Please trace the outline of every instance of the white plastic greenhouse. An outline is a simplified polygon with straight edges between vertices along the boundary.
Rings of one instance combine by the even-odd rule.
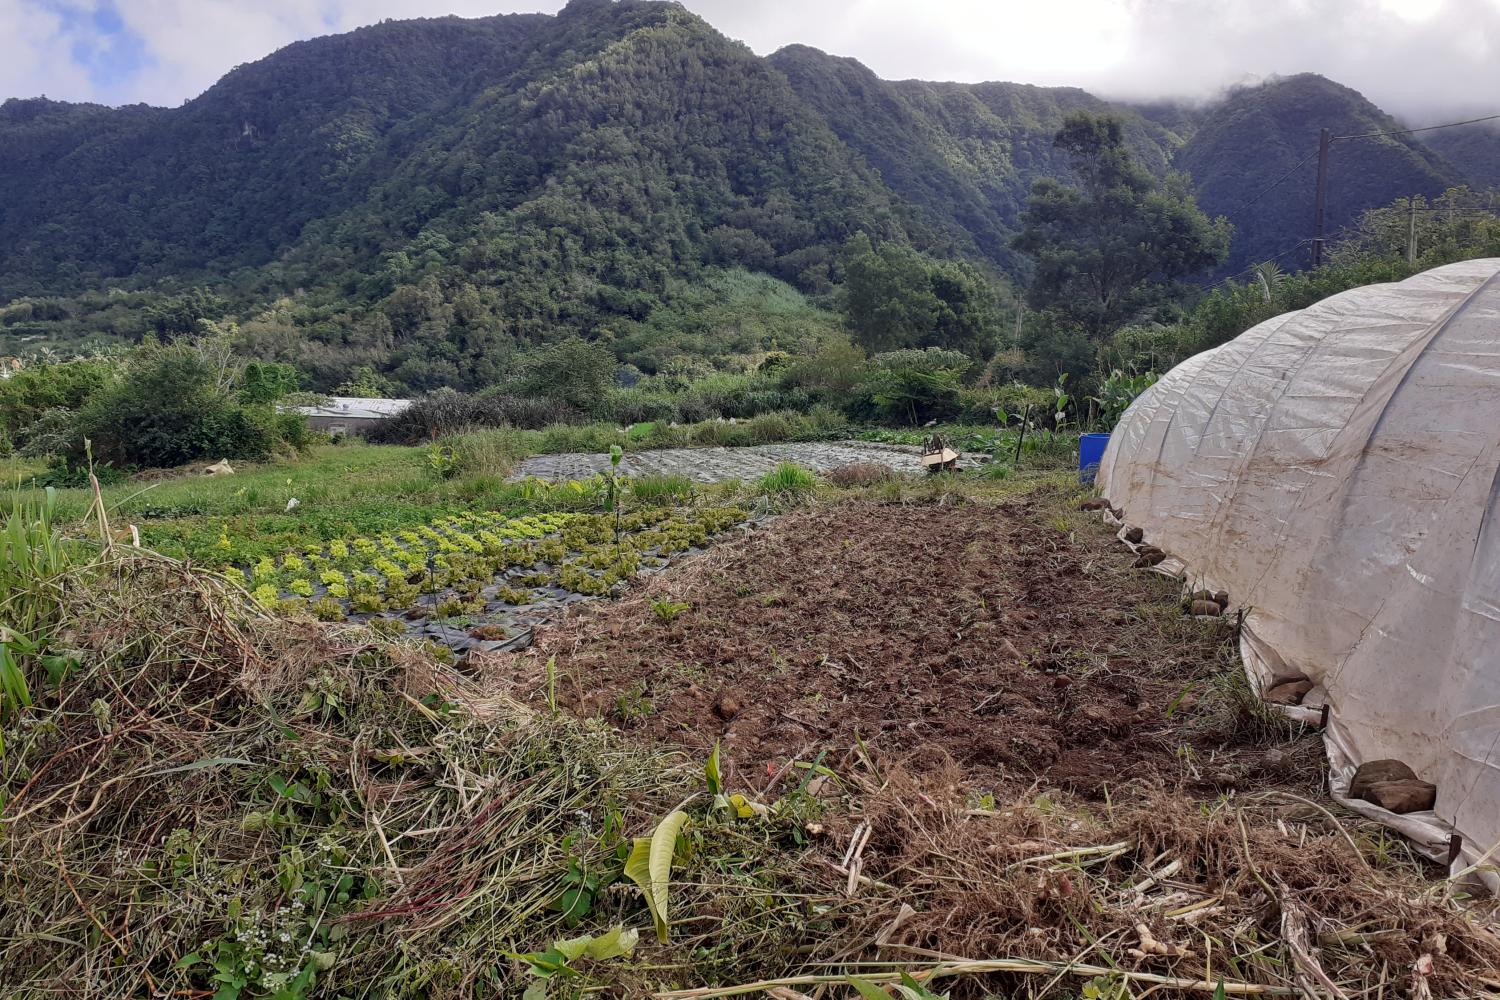
[[[1500,475],[1500,258],[1443,266],[1401,282],[1355,289],[1257,325],[1234,340],[1180,364],[1130,406],[1111,438],[1098,475],[1102,494],[1171,559],[1162,566],[1209,590],[1226,590],[1246,615],[1241,648],[1253,679],[1262,686],[1297,677],[1317,682],[1301,710],[1312,720],[1328,705],[1327,739],[1335,795],[1344,796],[1354,767],[1362,761],[1396,757],[1438,788],[1435,811],[1398,816],[1363,801],[1340,801],[1399,828],[1438,858],[1459,847],[1455,867],[1494,863],[1500,828]]]

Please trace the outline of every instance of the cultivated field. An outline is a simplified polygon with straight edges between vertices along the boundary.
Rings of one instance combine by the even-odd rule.
[[[47,567],[7,562],[6,604],[71,652],[6,668],[32,703],[5,721],[0,978],[19,995],[255,997],[875,996],[906,981],[904,996],[1475,995],[1499,988],[1500,947],[1476,905],[1398,839],[1327,802],[1318,734],[1281,721],[1249,690],[1238,662],[1234,620],[1186,616],[1179,583],[1143,569],[1080,502],[1088,496],[1054,458],[1027,467],[905,479],[868,466],[815,476],[783,466],[755,482],[702,485],[674,476],[512,483],[490,469],[449,474],[425,450],[347,446],[218,478],[162,478],[60,494]],[[21,505],[9,527],[38,551],[40,510]],[[128,523],[164,555],[129,545]]]

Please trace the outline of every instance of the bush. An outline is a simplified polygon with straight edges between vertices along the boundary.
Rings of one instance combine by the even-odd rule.
[[[614,385],[617,362],[613,353],[600,344],[588,342],[578,337],[572,337],[545,349],[529,359],[522,381],[526,388],[534,393],[566,404],[580,410],[586,410],[600,402]]]
[[[49,458],[56,455],[65,455],[77,449],[80,441],[77,424],[77,414],[73,411],[59,407],[45,411],[19,437],[18,453],[24,457],[39,458]]]
[[[637,388],[612,390],[592,412],[600,418],[622,425],[659,422],[673,422],[681,419],[677,402],[663,392]]]
[[[844,488],[870,485],[888,481],[895,478],[895,472],[889,467],[877,462],[856,462],[837,467],[829,471],[826,476],[833,484]]]
[[[520,429],[537,430],[554,424],[573,423],[582,420],[582,414],[576,409],[560,401],[544,397],[520,396],[489,390],[475,396],[475,409],[471,415],[471,423],[493,427],[509,425]]]
[[[950,419],[958,412],[961,378],[972,362],[959,352],[936,348],[900,350],[877,355],[871,361],[864,379],[856,391],[851,406],[857,416],[879,415],[888,418],[904,420],[914,425],[930,419]]]
[[[504,430],[482,430],[440,439],[438,445],[447,449],[445,453],[451,456],[451,471],[453,475],[472,476],[490,476],[502,479],[510,474],[515,464],[528,453],[516,432]]]
[[[55,363],[34,363],[22,368],[7,379],[0,380],[0,437],[7,438],[24,453],[46,454],[52,453],[45,444],[32,452],[27,451],[28,442],[44,415],[57,411],[77,411],[114,379],[118,372],[118,361],[100,358],[87,358]],[[45,431],[50,434],[56,431],[58,418],[53,416]]]
[[[1051,390],[1027,385],[1016,381],[1004,385],[971,389],[961,388],[958,394],[958,412],[956,418],[961,423],[984,424],[998,422],[1004,424],[1010,423],[1024,415],[1029,407],[1034,420],[1052,412],[1055,399]]]
[[[294,440],[307,441],[303,419],[294,415],[277,415],[270,406],[241,404],[222,369],[194,346],[179,343],[167,346],[147,345],[128,358],[121,377],[97,393],[78,414],[74,447],[70,456],[75,464],[83,458],[83,439],[91,440],[96,460],[121,466],[171,467],[204,458],[263,458]]]
[[[375,443],[415,444],[473,430],[508,427],[535,430],[558,424],[575,422],[581,418],[579,412],[566,404],[550,398],[517,396],[497,391],[488,391],[473,395],[461,393],[449,388],[441,388],[417,398],[406,410],[375,425],[366,434],[367,439]]]

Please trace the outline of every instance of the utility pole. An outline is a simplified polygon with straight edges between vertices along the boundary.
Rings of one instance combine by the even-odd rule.
[[[1315,269],[1321,265],[1324,245],[1324,223],[1328,162],[1331,134],[1329,129],[1323,128],[1320,132],[1315,202],[1315,232],[1312,251],[1312,265]]]
[[[1018,292],[1017,292],[1015,326],[1015,343],[1019,344],[1022,331],[1022,322],[1024,310],[1024,301]]]
[[[1415,200],[1415,196],[1409,196],[1407,261],[1409,268],[1415,269],[1416,259],[1416,216],[1417,212]]]

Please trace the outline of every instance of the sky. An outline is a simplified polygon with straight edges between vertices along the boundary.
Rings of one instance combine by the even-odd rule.
[[[883,77],[967,81],[996,80],[1083,87],[1108,98],[1204,100],[1232,85],[1311,70],[1358,89],[1380,106],[1415,125],[1436,122],[1454,114],[1500,113],[1500,0],[685,0],[686,6],[763,55],[793,41],[859,59]],[[555,13],[563,0],[0,0],[0,98],[38,96],[118,105],[141,102],[171,106],[197,95],[235,65],[259,59],[289,42],[394,18],[455,14],[469,17],[521,11]]]

